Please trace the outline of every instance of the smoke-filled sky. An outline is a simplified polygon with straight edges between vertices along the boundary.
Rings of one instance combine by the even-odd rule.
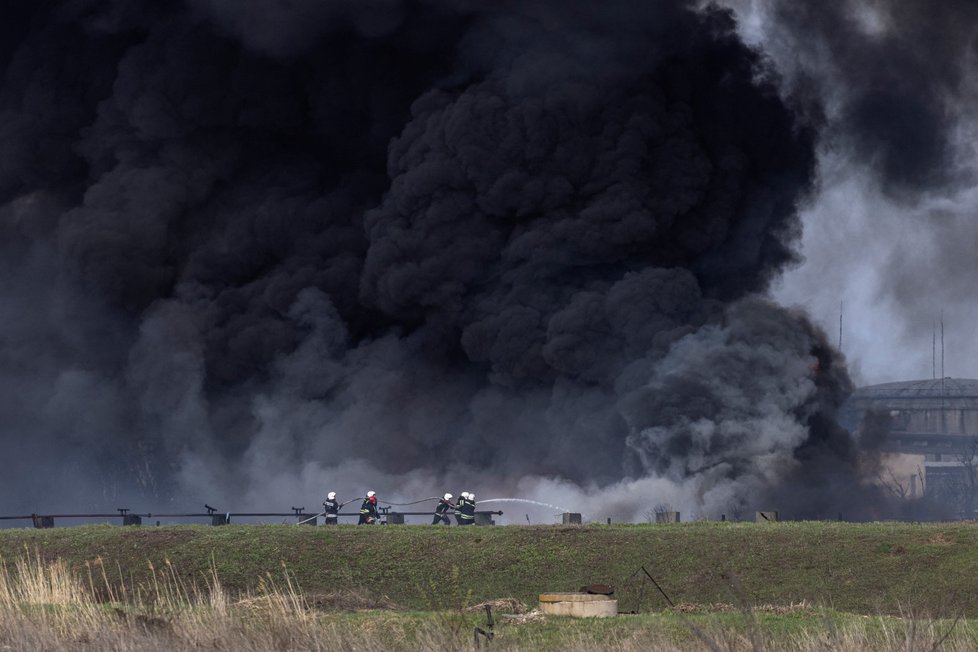
[[[853,378],[860,384],[931,377],[934,371],[933,336],[937,322],[937,371],[940,375],[940,316],[945,315],[945,376],[978,378],[978,303],[973,292],[978,247],[978,196],[975,192],[976,80],[976,23],[978,6],[968,2],[927,3],[877,0],[801,3],[760,0],[730,0],[741,20],[739,29],[748,42],[765,50],[775,62],[788,87],[817,97],[826,118],[819,146],[819,189],[802,214],[805,227],[801,249],[806,263],[788,272],[775,291],[779,301],[803,304],[837,341],[840,303],[844,303],[843,346]]]
[[[213,0],[174,2],[67,0],[19,4],[0,25],[0,434],[6,461],[0,480],[0,512],[212,504],[239,510],[316,504],[332,488],[344,499],[371,488],[391,500],[467,490],[535,498],[604,518],[642,519],[657,503],[709,518],[777,504],[794,516],[817,516],[876,500],[868,467],[834,417],[853,382],[836,351],[838,302],[846,301],[845,354],[857,382],[928,375],[932,319],[943,306],[948,326],[948,375],[968,375],[971,255],[970,66],[973,48],[967,4],[925,10],[910,3],[731,2],[729,7],[686,2],[501,2]]]

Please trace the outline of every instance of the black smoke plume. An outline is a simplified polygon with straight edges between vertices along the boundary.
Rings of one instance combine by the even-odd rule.
[[[899,0],[842,0],[815,3],[763,0],[756,5],[766,16],[769,39],[791,50],[776,57],[793,78],[796,93],[812,97],[826,115],[828,144],[873,171],[887,192],[906,202],[920,201],[929,192],[948,192],[974,180],[973,153],[970,142],[961,148],[970,128],[964,123],[973,119],[974,67],[978,5],[965,1],[922,3]]]
[[[740,41],[730,11],[683,2],[528,2],[458,3],[399,1],[296,3],[215,0],[187,3],[73,1],[22,3],[5,18],[0,48],[0,279],[0,389],[0,431],[8,461],[1,482],[4,509],[141,500],[264,501],[332,487],[393,493],[465,480],[486,488],[575,486],[613,501],[610,487],[647,487],[707,515],[775,495],[810,515],[834,505],[837,488],[858,486],[857,455],[833,419],[849,380],[821,334],[802,316],[755,297],[796,257],[797,209],[814,183],[815,131],[785,95],[767,61]],[[623,497],[617,513],[634,518],[655,495]]]

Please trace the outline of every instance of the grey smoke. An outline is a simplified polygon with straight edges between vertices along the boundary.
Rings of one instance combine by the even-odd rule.
[[[969,112],[966,101],[973,90],[971,74],[977,7],[968,2],[950,2],[934,7],[914,2],[849,0],[829,3],[762,2],[774,27],[796,49],[788,65],[796,75],[795,84],[827,100],[830,145],[851,150],[849,155],[875,171],[887,191],[910,199],[934,188],[946,189],[964,181],[959,174],[957,137],[958,117]]]
[[[943,309],[947,326],[946,374],[958,377],[978,376],[978,350],[972,325],[978,317],[971,289],[975,275],[975,195],[974,136],[976,132],[974,56],[976,6],[967,2],[924,3],[857,0],[823,3],[732,0],[748,40],[762,45],[795,94],[819,98],[824,119],[819,152],[819,187],[810,206],[801,213],[806,226],[800,249],[807,262],[788,274],[776,294],[780,301],[803,304],[832,333],[838,330],[839,301],[846,300],[846,353],[855,376],[864,384],[932,376],[931,332]]]
[[[707,515],[786,493],[800,514],[817,515],[859,484],[855,450],[833,419],[850,381],[821,333],[803,316],[758,298],[787,265],[798,262],[799,212],[815,181],[816,135],[810,104],[788,100],[769,61],[741,41],[730,11],[678,2],[440,4],[420,2],[336,3],[328,8],[215,1],[140,14],[131,3],[43,3],[13,12],[2,55],[0,179],[4,321],[0,325],[0,383],[5,393],[0,433],[13,461],[0,481],[6,510],[127,501],[263,505],[338,488],[347,495],[370,487],[390,496],[429,495],[444,483],[480,491],[567,492],[580,503],[635,519],[645,502],[671,502]]]

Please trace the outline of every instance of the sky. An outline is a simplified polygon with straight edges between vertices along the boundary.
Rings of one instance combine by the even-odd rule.
[[[827,124],[819,150],[819,184],[801,218],[805,227],[799,249],[805,262],[786,272],[773,291],[779,302],[801,305],[838,341],[840,303],[843,310],[843,348],[852,378],[860,385],[940,376],[940,320],[944,313],[944,375],[974,379],[978,374],[978,306],[974,294],[976,225],[976,197],[974,189],[974,35],[969,18],[975,9],[968,3],[942,3],[938,8],[909,2],[829,2],[802,11],[787,4],[751,0],[729,3],[738,12],[741,33],[773,58],[784,75],[818,87]],[[879,106],[873,124],[879,125],[875,141],[861,138],[847,123],[857,105]],[[900,116],[901,106],[913,107]]]
[[[874,481],[881,459],[840,428],[835,417],[853,386],[930,376],[934,322],[944,316],[947,376],[976,376],[974,276],[973,108],[974,7],[969,3],[729,1],[500,2],[213,0],[174,2],[52,0],[17,6],[0,29],[0,430],[8,461],[0,480],[0,511],[181,507],[206,503],[246,511],[309,503],[333,488],[344,498],[371,489],[393,501],[465,491],[576,506],[590,518],[643,520],[656,504],[701,517],[744,514],[775,501],[793,517],[835,516],[841,504],[858,519],[886,513]],[[844,306],[842,352],[837,351],[839,304]]]

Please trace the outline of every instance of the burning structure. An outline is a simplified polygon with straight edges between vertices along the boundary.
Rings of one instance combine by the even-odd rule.
[[[963,516],[973,514],[976,490],[976,466],[978,462],[978,379],[936,378],[932,379],[885,383],[859,388],[853,393],[844,416],[847,426],[865,442],[882,451],[919,456],[921,473],[910,476],[908,492],[912,497],[917,494],[918,478],[921,482],[920,491],[935,502],[947,507]]]

